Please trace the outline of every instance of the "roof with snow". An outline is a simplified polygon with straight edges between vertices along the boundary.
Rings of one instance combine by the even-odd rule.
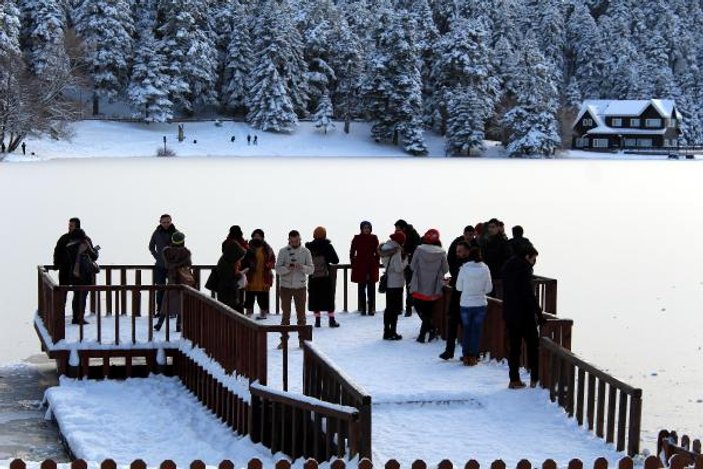
[[[592,115],[598,128],[605,127],[605,117],[616,116],[630,116],[635,117],[640,116],[649,105],[652,105],[663,118],[671,118],[675,110],[675,101],[664,99],[651,99],[649,100],[585,100],[582,104],[575,122],[576,124],[587,111]]]

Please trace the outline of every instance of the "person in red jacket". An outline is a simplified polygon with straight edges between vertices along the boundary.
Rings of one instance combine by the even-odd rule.
[[[370,222],[363,220],[360,224],[360,234],[355,235],[351,243],[350,256],[352,273],[351,274],[351,281],[358,284],[358,311],[363,315],[374,315],[375,311],[375,286],[379,279],[379,256],[378,251],[379,241],[376,235],[372,234],[372,226]]]

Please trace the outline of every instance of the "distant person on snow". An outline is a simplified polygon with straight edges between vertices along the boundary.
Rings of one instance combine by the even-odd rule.
[[[24,141],[21,146],[23,154],[24,155],[26,155],[26,144]]]
[[[329,326],[333,328],[340,327],[335,318],[335,298],[336,268],[331,265],[339,263],[339,258],[331,242],[326,236],[326,231],[324,227],[318,226],[313,233],[313,241],[306,243],[306,247],[310,252],[312,258],[313,270],[308,281],[308,309],[314,313],[315,319],[315,327],[321,327],[321,311],[327,311]]]
[[[247,145],[250,145],[251,143],[251,136],[249,133],[247,136]]]
[[[258,136],[256,135],[254,135],[253,141],[253,145],[257,145],[258,143]]]
[[[155,261],[153,272],[153,285],[162,285],[166,284],[167,276],[167,270],[163,254],[163,250],[170,245],[172,236],[177,230],[175,226],[172,222],[172,217],[168,214],[164,214],[160,216],[159,223],[152,234],[148,245],[148,249]],[[157,303],[157,316],[161,315],[161,307],[163,300],[164,290],[159,290],[156,295]]]
[[[351,281],[358,284],[358,310],[362,316],[367,314],[374,315],[375,311],[375,288],[379,278],[379,255],[378,253],[379,241],[376,235],[372,234],[372,223],[363,220],[360,224],[360,233],[355,235],[351,243],[350,251],[351,271]]]

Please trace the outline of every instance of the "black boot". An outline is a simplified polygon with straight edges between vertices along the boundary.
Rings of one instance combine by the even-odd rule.
[[[321,327],[321,319],[319,316],[315,318],[315,322],[314,327],[318,328]]]
[[[329,327],[332,328],[336,328],[340,326],[341,325],[337,322],[336,321],[334,317],[330,317],[329,320]]]

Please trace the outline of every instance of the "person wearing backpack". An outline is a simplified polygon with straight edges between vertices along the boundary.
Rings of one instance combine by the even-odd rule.
[[[298,325],[306,325],[305,311],[307,276],[315,272],[310,251],[305,247],[301,245],[300,233],[296,230],[290,230],[288,237],[288,245],[280,250],[277,257],[275,267],[276,272],[279,276],[280,301],[282,314],[281,325],[290,325],[291,303],[294,300]],[[277,348],[283,349],[283,342]],[[303,341],[299,340],[302,348]]]
[[[87,285],[94,285],[98,268],[95,262],[98,257],[98,252],[93,246],[92,242],[82,229],[78,228],[70,232],[70,236],[66,246],[66,258],[69,269],[69,276],[68,280],[69,284],[76,286]],[[84,320],[87,295],[87,291],[74,291],[72,306],[72,324],[89,324]]]
[[[321,327],[321,311],[327,311],[329,320],[329,327],[335,328],[340,326],[335,317],[335,300],[336,268],[330,264],[339,264],[339,258],[330,240],[326,236],[326,231],[324,227],[318,226],[313,232],[313,241],[306,244],[306,248],[310,251],[314,268],[308,282],[308,309],[314,312],[315,320],[315,327]]]
[[[191,253],[185,246],[185,235],[179,231],[175,231],[171,237],[171,244],[163,249],[163,255],[164,261],[167,271],[167,284],[171,285],[178,284],[190,284],[194,285],[190,268],[192,266]],[[181,309],[180,292],[177,290],[169,290],[164,299],[163,310],[154,329],[159,332],[167,315],[176,315],[177,319],[176,332],[180,332],[181,318]]]

